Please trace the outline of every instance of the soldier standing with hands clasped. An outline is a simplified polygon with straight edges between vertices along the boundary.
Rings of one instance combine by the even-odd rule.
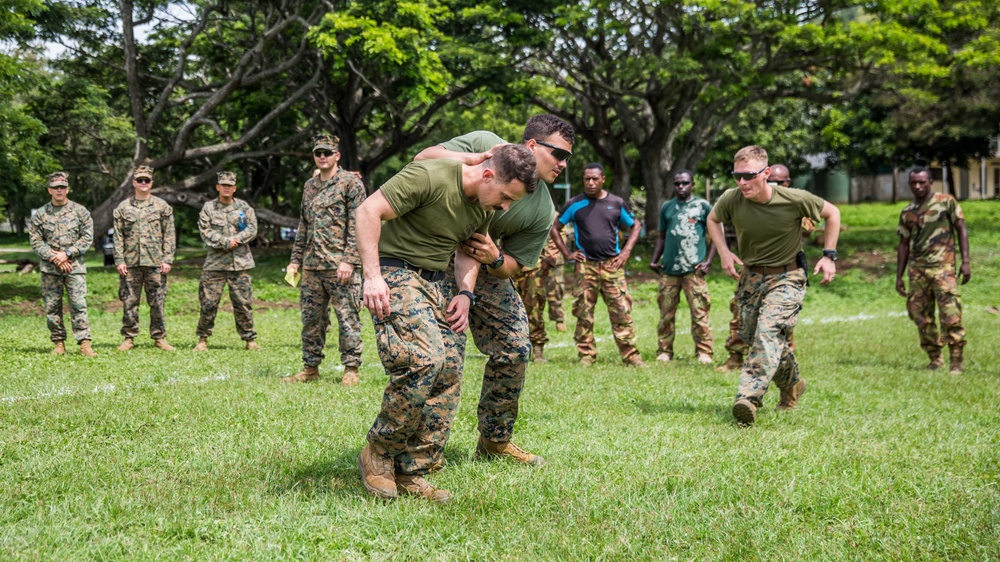
[[[48,176],[48,190],[52,201],[36,211],[29,224],[29,233],[32,249],[42,259],[40,267],[43,299],[48,327],[55,345],[52,354],[65,355],[66,330],[63,321],[63,306],[62,295],[65,287],[71,310],[73,335],[79,345],[80,353],[86,356],[96,355],[91,346],[91,339],[86,300],[86,269],[82,256],[93,242],[93,224],[90,213],[81,205],[68,200],[69,182],[66,172],[56,172]]]
[[[236,173],[226,171],[219,173],[216,188],[219,194],[218,199],[206,202],[200,213],[198,225],[202,240],[209,247],[199,285],[199,298],[201,311],[197,329],[199,340],[193,351],[203,351],[207,349],[207,339],[211,336],[223,289],[228,284],[237,330],[248,350],[259,350],[253,324],[252,301],[252,280],[249,270],[256,266],[249,244],[257,235],[257,220],[254,210],[246,201],[234,197],[236,189]]]
[[[146,298],[150,308],[150,333],[156,347],[165,351],[174,351],[174,347],[166,341],[164,302],[167,290],[167,275],[171,269],[176,247],[173,210],[165,201],[151,194],[153,182],[153,169],[148,166],[139,166],[133,176],[134,195],[119,204],[113,212],[115,265],[120,275],[119,296],[123,303],[123,325],[121,332],[125,338],[118,351],[128,351],[134,348],[134,339],[139,333],[138,308],[142,290],[146,290]]]

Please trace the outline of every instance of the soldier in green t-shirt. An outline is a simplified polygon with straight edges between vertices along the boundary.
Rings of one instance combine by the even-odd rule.
[[[470,328],[476,346],[488,356],[478,408],[480,438],[477,445],[476,457],[509,458],[534,466],[544,465],[543,457],[524,450],[511,442],[532,345],[529,336],[528,314],[511,278],[523,270],[537,267],[541,253],[547,242],[555,208],[545,183],[554,181],[565,168],[571,156],[575,133],[572,127],[560,118],[547,114],[537,114],[529,119],[522,134],[521,145],[531,151],[537,164],[538,188],[503,212],[497,212],[490,224],[488,234],[475,234],[460,246],[461,254],[474,259],[483,266],[475,287],[477,305],[470,312]],[[415,159],[447,158],[473,165],[489,160],[495,146],[504,142],[499,136],[487,131],[476,131],[423,150]],[[435,443],[428,462],[443,462],[443,441]],[[464,335],[456,334],[456,343],[463,358],[466,341]],[[446,295],[458,292],[454,282],[446,281]]]
[[[723,271],[740,282],[736,291],[739,303],[741,338],[750,344],[749,354],[742,368],[733,414],[740,425],[748,426],[755,422],[758,409],[763,406],[763,398],[772,380],[780,389],[781,395],[777,410],[794,408],[805,389],[805,381],[800,376],[797,362],[787,337],[795,325],[806,291],[807,273],[796,261],[801,248],[801,223],[805,216],[816,222],[821,218],[826,222],[823,256],[814,269],[814,274],[823,273],[822,284],[829,283],[835,277],[836,245],[839,236],[840,212],[834,205],[808,192],[767,184],[770,172],[766,150],[757,146],[748,146],[735,153],[733,173],[739,188],[726,191],[718,200],[709,216],[708,231],[719,253]],[[722,223],[732,224],[736,231],[740,258],[729,251],[724,238]],[[735,264],[743,265],[741,273],[736,270]]]
[[[961,374],[963,369],[963,349],[966,343],[961,310],[961,302],[955,268],[955,234],[957,233],[962,257],[961,274],[963,286],[971,277],[968,236],[962,211],[954,197],[946,194],[931,194],[932,182],[929,171],[924,168],[914,168],[909,175],[909,185],[915,200],[902,210],[897,229],[899,236],[896,289],[901,296],[907,297],[907,312],[918,328],[921,347],[930,357],[929,369],[935,370],[943,366],[942,349],[945,342],[950,348],[950,374]],[[909,263],[909,294],[903,279],[903,271]],[[939,332],[934,320],[935,302],[939,310],[941,327]]]
[[[455,257],[455,281],[460,292],[447,302],[442,290],[446,270],[457,247],[475,232],[485,233],[494,211],[509,209],[510,205],[536,189],[535,160],[529,149],[514,144],[495,148],[492,158],[471,166],[447,159],[410,163],[357,208],[356,238],[363,271],[364,304],[372,313],[379,355],[389,377],[380,411],[367,436],[367,443],[357,461],[365,488],[375,496],[387,499],[403,492],[440,502],[450,501],[451,493],[432,487],[423,476],[436,467],[428,451],[447,441],[451,422],[458,407],[462,357],[453,334],[463,332],[468,325],[470,308],[474,306],[478,261],[460,251]]]

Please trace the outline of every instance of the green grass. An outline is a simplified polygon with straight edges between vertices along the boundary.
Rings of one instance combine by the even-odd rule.
[[[598,309],[599,364],[586,370],[576,367],[571,335],[550,330],[549,364],[530,366],[515,438],[549,461],[542,469],[474,460],[477,397],[485,359],[470,346],[462,404],[446,454],[448,466],[431,481],[454,492],[455,502],[444,507],[409,498],[385,503],[368,498],[359,482],[355,460],[379,406],[385,381],[366,314],[362,385],[345,390],[338,383],[335,327],[320,384],[288,387],[277,379],[300,368],[298,293],[280,284],[285,252],[262,254],[255,276],[255,297],[276,303],[256,307],[262,353],[241,352],[230,312],[221,312],[209,352],[194,356],[198,267],[178,265],[167,300],[169,340],[180,348],[174,355],[155,351],[144,335],[129,355],[116,353],[120,315],[114,299],[118,279],[93,256],[88,281],[97,358],[50,356],[37,276],[0,273],[0,422],[5,429],[0,446],[0,558],[79,560],[276,559],[583,559],[1000,560],[1000,348],[1000,317],[985,310],[1000,303],[1000,214],[996,203],[964,203],[973,243],[973,281],[963,288],[968,340],[966,373],[959,377],[924,370],[915,328],[904,314],[904,301],[894,293],[894,228],[900,205],[845,207],[841,249],[847,264],[833,285],[810,287],[795,337],[808,390],[797,411],[777,414],[771,392],[755,428],[737,429],[730,414],[737,378],[700,367],[694,360],[686,313],[679,313],[678,362],[655,366],[656,288],[649,281],[632,287],[640,347],[650,367],[640,370],[620,367],[602,304]],[[715,301],[711,317],[720,362],[733,285],[715,267],[709,281]]]

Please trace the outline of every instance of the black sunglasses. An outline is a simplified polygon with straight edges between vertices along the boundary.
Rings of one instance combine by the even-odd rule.
[[[542,141],[535,139],[536,143],[551,149],[551,154],[558,162],[567,161],[572,157],[573,153],[564,149],[557,147]]]
[[[332,156],[335,152],[328,150],[316,150],[312,152],[315,157],[328,157]]]
[[[135,178],[135,182],[142,184],[151,183],[152,183],[152,179],[150,178]]]
[[[694,182],[688,181],[674,181],[672,185],[677,186],[689,185],[693,183]]]
[[[756,172],[737,172],[735,171],[731,172],[732,177],[737,181],[741,180],[748,181],[752,180],[755,178],[765,170],[768,168],[766,166],[760,170]]]

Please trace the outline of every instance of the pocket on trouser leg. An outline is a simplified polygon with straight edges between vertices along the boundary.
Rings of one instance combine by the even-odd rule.
[[[388,372],[411,365],[413,354],[411,350],[413,339],[412,331],[400,317],[394,313],[381,320],[376,319],[373,315],[374,328],[379,356],[384,367]]]

